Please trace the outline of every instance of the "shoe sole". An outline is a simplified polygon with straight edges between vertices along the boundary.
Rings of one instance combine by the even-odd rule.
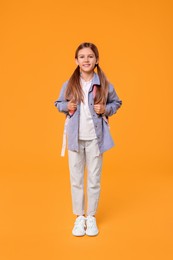
[[[85,236],[86,233],[79,235],[75,235],[77,234],[72,233],[73,236],[80,237]]]
[[[99,232],[95,234],[88,234],[86,231],[86,235],[89,236],[96,236],[100,233]]]

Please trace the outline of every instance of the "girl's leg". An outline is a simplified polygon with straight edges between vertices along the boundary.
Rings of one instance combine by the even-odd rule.
[[[88,202],[87,211],[87,215],[89,215],[94,216],[96,213],[98,205],[100,194],[100,184],[102,165],[103,154],[100,154],[98,145],[97,140],[98,139],[95,139],[87,142],[86,142],[85,146],[86,152],[86,162],[88,175],[87,180],[87,194]]]
[[[85,152],[84,145],[82,141],[79,141],[79,152],[68,151],[69,161],[70,179],[71,185],[72,205],[73,209],[73,213],[76,215],[83,215],[84,213],[84,178],[85,158]]]

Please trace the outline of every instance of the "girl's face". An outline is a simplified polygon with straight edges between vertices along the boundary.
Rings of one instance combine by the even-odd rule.
[[[94,71],[95,65],[97,62],[98,64],[98,60],[97,60],[95,55],[93,51],[88,47],[86,48],[82,48],[84,49],[79,50],[78,55],[76,59],[77,66],[78,65],[79,65],[81,72],[89,73]]]

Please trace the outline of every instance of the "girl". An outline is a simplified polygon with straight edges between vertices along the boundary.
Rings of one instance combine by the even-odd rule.
[[[118,97],[112,84],[108,82],[106,77],[99,65],[99,53],[97,47],[92,43],[85,42],[78,47],[75,53],[75,59],[77,67],[71,76],[69,80],[64,83],[61,90],[59,98],[54,102],[59,111],[65,113],[68,120],[66,124],[66,128],[68,140],[68,153],[70,177],[73,212],[77,217],[75,221],[72,233],[75,236],[82,236],[84,235],[93,236],[97,235],[99,231],[96,222],[95,214],[97,210],[100,193],[100,183],[103,152],[111,148],[114,144],[110,134],[107,119],[114,114],[122,104],[122,102]],[[84,204],[84,174],[85,164],[87,168],[87,217],[85,217]],[[97,73],[95,72],[95,68],[97,68]]]

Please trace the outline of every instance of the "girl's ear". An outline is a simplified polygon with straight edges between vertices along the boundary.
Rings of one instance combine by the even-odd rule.
[[[96,65],[98,65],[99,61],[99,59],[96,60]]]
[[[75,61],[78,66],[79,64],[77,58],[75,58]]]

